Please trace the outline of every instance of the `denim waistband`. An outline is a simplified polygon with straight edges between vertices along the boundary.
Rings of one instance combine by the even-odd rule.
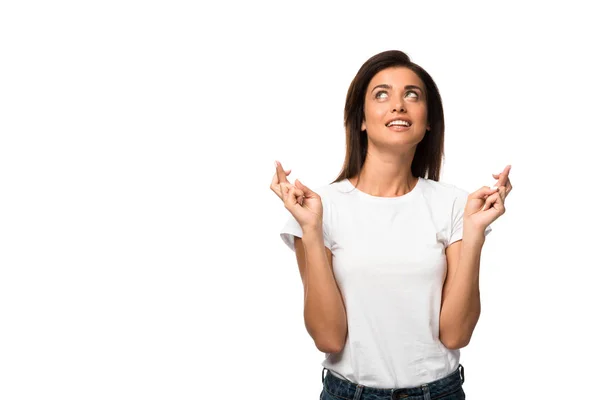
[[[326,391],[333,395],[349,399],[360,399],[362,395],[380,396],[383,399],[397,400],[401,399],[405,399],[411,396],[422,396],[426,399],[441,397],[459,390],[464,382],[464,368],[460,363],[458,367],[453,373],[445,377],[416,387],[408,388],[374,388],[354,383],[338,377],[329,372],[325,375],[325,367],[322,371],[322,382]]]

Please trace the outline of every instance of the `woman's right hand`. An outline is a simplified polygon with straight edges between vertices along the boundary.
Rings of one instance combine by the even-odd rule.
[[[278,196],[283,202],[285,207],[292,214],[303,230],[322,227],[323,211],[322,201],[319,195],[305,186],[298,180],[295,181],[295,185],[291,184],[287,179],[287,174],[279,162],[276,162],[276,171],[270,187]]]

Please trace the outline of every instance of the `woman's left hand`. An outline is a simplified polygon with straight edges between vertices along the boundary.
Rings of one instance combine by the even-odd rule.
[[[465,207],[463,220],[463,224],[467,224],[477,229],[482,231],[499,217],[505,213],[505,208],[504,204],[507,196],[513,188],[508,177],[512,165],[507,165],[501,174],[492,174],[493,177],[498,179],[495,186],[492,188],[485,186],[474,192],[469,195]]]

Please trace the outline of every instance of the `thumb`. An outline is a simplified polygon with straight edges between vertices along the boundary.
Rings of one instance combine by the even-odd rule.
[[[295,187],[288,184],[280,183],[280,186],[282,191],[284,204],[289,208],[290,207],[294,207],[297,202],[295,192]]]
[[[495,186],[490,187],[488,186],[484,186],[472,193],[470,197],[480,199],[485,199],[490,195],[496,192],[499,189]]]
[[[313,195],[314,193],[313,191],[303,184],[297,179],[296,179],[295,183],[297,187],[303,191],[306,195]]]

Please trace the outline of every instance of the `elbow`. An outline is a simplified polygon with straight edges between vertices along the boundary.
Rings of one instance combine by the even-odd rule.
[[[345,346],[346,341],[348,332],[346,323],[343,327],[333,332],[329,330],[325,332],[308,329],[308,324],[307,327],[308,331],[314,342],[318,350],[324,353],[338,353],[342,351]]]
[[[452,341],[448,342],[442,342],[446,348],[450,349],[451,350],[455,350],[463,348],[467,346],[469,342],[470,341]]]
[[[470,341],[470,337],[449,336],[448,335],[444,336],[440,336],[440,341],[446,348],[451,350],[455,350],[466,347]]]
[[[471,323],[454,324],[453,326],[449,326],[446,324],[440,327],[439,341],[446,347],[451,350],[455,350],[466,347],[469,343],[474,330],[475,325],[477,322],[478,315],[471,325]]]
[[[321,341],[319,342],[315,341],[315,346],[316,344],[317,349],[323,353],[336,353],[341,352],[345,344],[341,344],[337,341]]]
[[[320,352],[325,353],[336,353],[340,352],[343,348],[343,346],[336,345],[324,344],[317,343],[316,346]]]
[[[338,353],[342,351],[345,345],[346,335],[343,340],[327,340],[315,341],[315,344],[319,351],[326,353]]]

